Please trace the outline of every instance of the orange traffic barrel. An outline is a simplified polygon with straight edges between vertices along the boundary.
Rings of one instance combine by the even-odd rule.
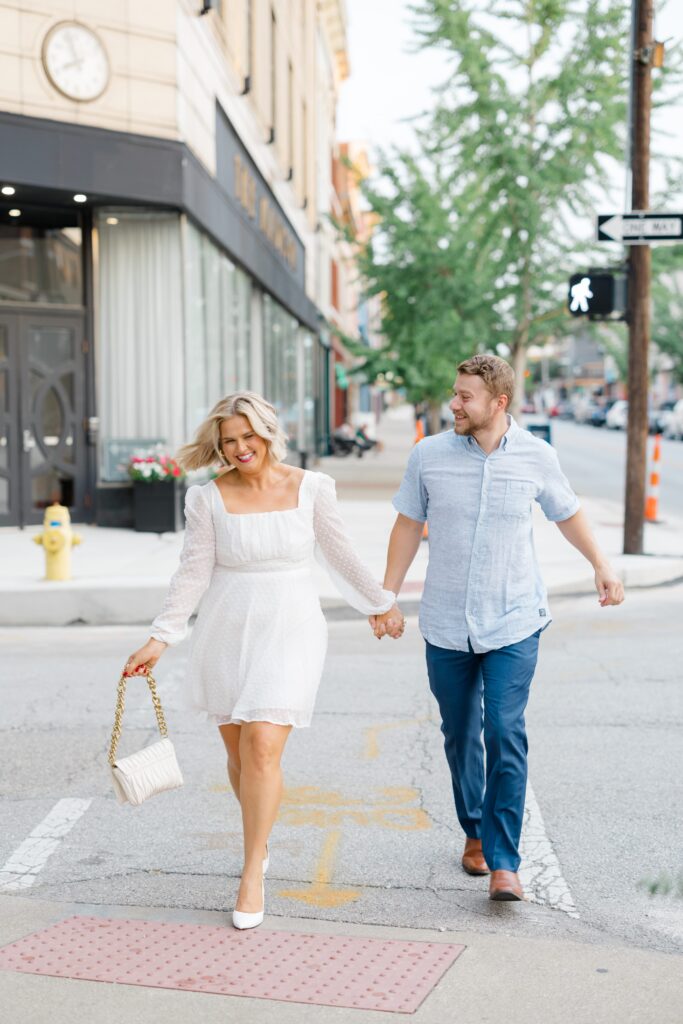
[[[645,508],[645,519],[649,522],[658,522],[658,510],[660,475],[659,469],[661,458],[661,434],[657,434],[654,439],[654,445],[651,470],[649,478],[649,485]]]

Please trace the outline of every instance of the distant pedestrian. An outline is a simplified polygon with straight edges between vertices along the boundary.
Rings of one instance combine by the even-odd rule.
[[[227,751],[229,780],[241,806],[244,838],[244,867],[232,924],[241,929],[256,927],[264,918],[263,878],[268,866],[268,838],[278,812],[282,791],[281,756],[292,728],[309,726],[326,654],[327,631],[311,569],[314,549],[348,602],[366,616],[394,609],[392,632],[398,637],[403,630],[393,594],[382,589],[355,553],[340,518],[333,479],[326,475],[284,465],[286,439],[272,406],[259,395],[243,391],[219,401],[199,428],[194,441],[181,449],[177,460],[189,471],[221,462],[225,470],[208,484],[189,487],[186,498],[186,530],[180,565],[172,579],[163,608],[152,625],[150,639],[126,661],[125,675],[141,674],[152,669],[167,646],[183,640],[190,615],[202,597],[190,651],[188,679],[193,704],[218,726]]]
[[[389,542],[385,586],[398,594],[419,546],[425,520],[429,526],[429,562],[420,612],[430,686],[439,705],[457,815],[466,837],[461,866],[472,875],[490,875],[489,896],[495,900],[524,899],[517,872],[527,776],[527,744],[524,715],[537,658],[540,635],[552,619],[535,554],[532,533],[532,501],[538,502],[549,520],[556,522],[563,535],[593,566],[600,606],[619,605],[624,599],[623,585],[596,544],[578,500],[562,472],[553,447],[519,427],[507,411],[513,397],[514,372],[505,361],[495,356],[477,355],[459,365],[450,406],[455,418],[454,430],[424,439],[413,449],[400,490],[393,500],[398,514]],[[376,635],[394,634],[399,621],[395,611],[369,618]]]
[[[414,403],[414,411],[416,427],[421,427],[422,436],[425,437],[429,435],[429,404],[425,401]]]
[[[357,444],[364,450],[370,450],[378,446],[378,441],[370,436],[367,429],[367,424],[362,424],[355,430],[355,439]]]

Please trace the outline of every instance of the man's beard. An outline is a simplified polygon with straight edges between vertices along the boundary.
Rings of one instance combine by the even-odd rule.
[[[454,425],[455,432],[460,436],[470,436],[489,427],[493,421],[495,416],[495,412],[486,416],[482,416],[475,419],[468,416],[462,420],[454,419]]]

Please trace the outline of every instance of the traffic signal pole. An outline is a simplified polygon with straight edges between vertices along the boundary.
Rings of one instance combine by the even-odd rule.
[[[629,246],[629,290],[628,419],[624,535],[623,550],[625,554],[642,554],[643,544],[647,453],[649,372],[651,252],[649,245],[639,244]],[[633,0],[633,48],[631,54],[631,89],[630,160],[632,177],[631,206],[632,210],[648,210],[649,204],[650,125],[651,119],[653,32],[653,0]]]

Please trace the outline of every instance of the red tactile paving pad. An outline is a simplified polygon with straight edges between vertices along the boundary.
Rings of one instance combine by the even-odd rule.
[[[0,949],[0,969],[77,979],[363,1009],[413,1013],[465,947],[453,944],[319,935],[262,930],[239,932],[230,927],[75,916]]]

